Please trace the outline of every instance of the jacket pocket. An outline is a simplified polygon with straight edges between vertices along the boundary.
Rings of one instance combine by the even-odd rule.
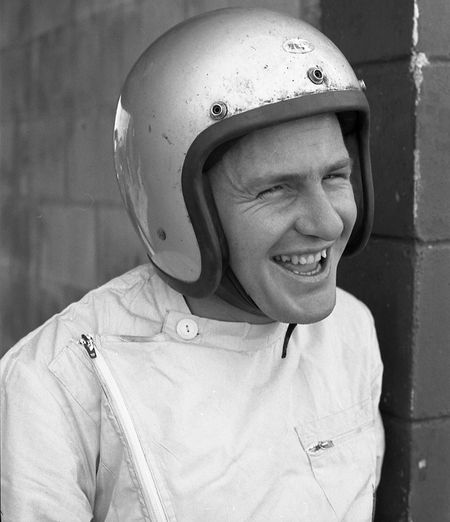
[[[308,458],[312,474],[328,500],[336,515],[337,520],[349,522],[370,522],[372,517],[375,482],[376,460],[376,451],[374,423],[371,400],[369,399],[334,414],[299,425],[295,427],[300,443]]]

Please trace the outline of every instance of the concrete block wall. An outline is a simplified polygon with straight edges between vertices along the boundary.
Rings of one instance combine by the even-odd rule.
[[[322,27],[351,60],[367,85],[367,93],[372,109],[372,150],[376,208],[375,226],[369,246],[360,257],[343,262],[340,282],[369,305],[375,316],[385,369],[382,406],[387,439],[387,451],[378,496],[377,519],[381,522],[397,522],[435,520],[441,522],[450,521],[450,207],[450,76],[450,4],[445,0],[431,3],[424,0],[399,0],[395,2],[362,0],[352,3],[345,0],[322,0]]]
[[[187,17],[212,9],[234,5],[271,7],[307,19],[317,26],[320,18],[319,0],[247,0],[243,1],[153,0],[4,0],[0,3],[1,125],[0,259],[0,354],[22,336],[92,288],[146,260],[146,255],[122,207],[114,176],[112,152],[112,132],[116,102],[122,84],[131,66],[143,50],[165,30]]]

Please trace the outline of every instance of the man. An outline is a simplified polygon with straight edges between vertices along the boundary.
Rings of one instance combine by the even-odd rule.
[[[229,9],[206,14],[173,28],[150,47],[132,69],[119,100],[114,137],[117,176],[128,211],[148,251],[151,264],[136,269],[95,290],[22,340],[3,360],[3,500],[6,520],[113,520],[252,521],[275,520],[319,522],[371,520],[383,449],[383,433],[378,411],[382,369],[372,317],[363,304],[336,287],[336,269],[342,253],[354,253],[364,246],[370,231],[372,204],[368,136],[368,107],[359,83],[345,58],[320,32],[297,20],[265,10]]]

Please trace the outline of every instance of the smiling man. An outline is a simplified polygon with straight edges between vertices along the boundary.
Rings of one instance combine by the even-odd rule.
[[[349,239],[356,217],[356,208],[351,181],[351,162],[337,118],[333,113],[305,118],[255,131],[238,141],[208,173],[220,219],[230,250],[230,265],[237,278],[269,322],[275,320],[285,322],[306,324],[316,322],[328,316],[335,306],[337,265]],[[218,300],[210,297],[195,303],[191,300],[191,309],[199,311],[200,315],[228,321],[242,318],[241,311],[234,315],[231,310],[215,311]],[[261,322],[261,315],[246,317],[249,322]]]
[[[3,512],[6,520],[59,520],[245,521],[364,522],[372,519],[383,450],[383,430],[378,409],[382,368],[372,316],[362,303],[335,285],[340,256],[358,252],[369,238],[372,216],[372,201],[367,100],[348,62],[325,36],[303,22],[267,10],[234,8],[212,12],[178,25],[150,46],[129,73],[118,104],[114,134],[116,172],[124,202],[151,261],[89,293],[18,343],[2,360]]]

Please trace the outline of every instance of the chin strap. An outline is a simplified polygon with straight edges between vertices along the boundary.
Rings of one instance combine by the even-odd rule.
[[[294,330],[297,325],[296,323],[290,323],[287,328],[283,344],[282,354],[281,358],[286,358],[287,354],[287,349],[289,341]]]
[[[219,297],[228,303],[244,311],[263,317],[268,317],[260,309],[252,299],[246,292],[230,267],[227,267],[224,273],[220,284],[216,292]]]
[[[232,270],[228,267],[225,272],[220,285],[216,292],[219,297],[230,304],[240,309],[263,317],[267,317],[246,292],[235,275]],[[289,341],[294,330],[297,325],[296,323],[289,323],[284,339],[281,358],[286,358],[287,354],[287,349]]]

